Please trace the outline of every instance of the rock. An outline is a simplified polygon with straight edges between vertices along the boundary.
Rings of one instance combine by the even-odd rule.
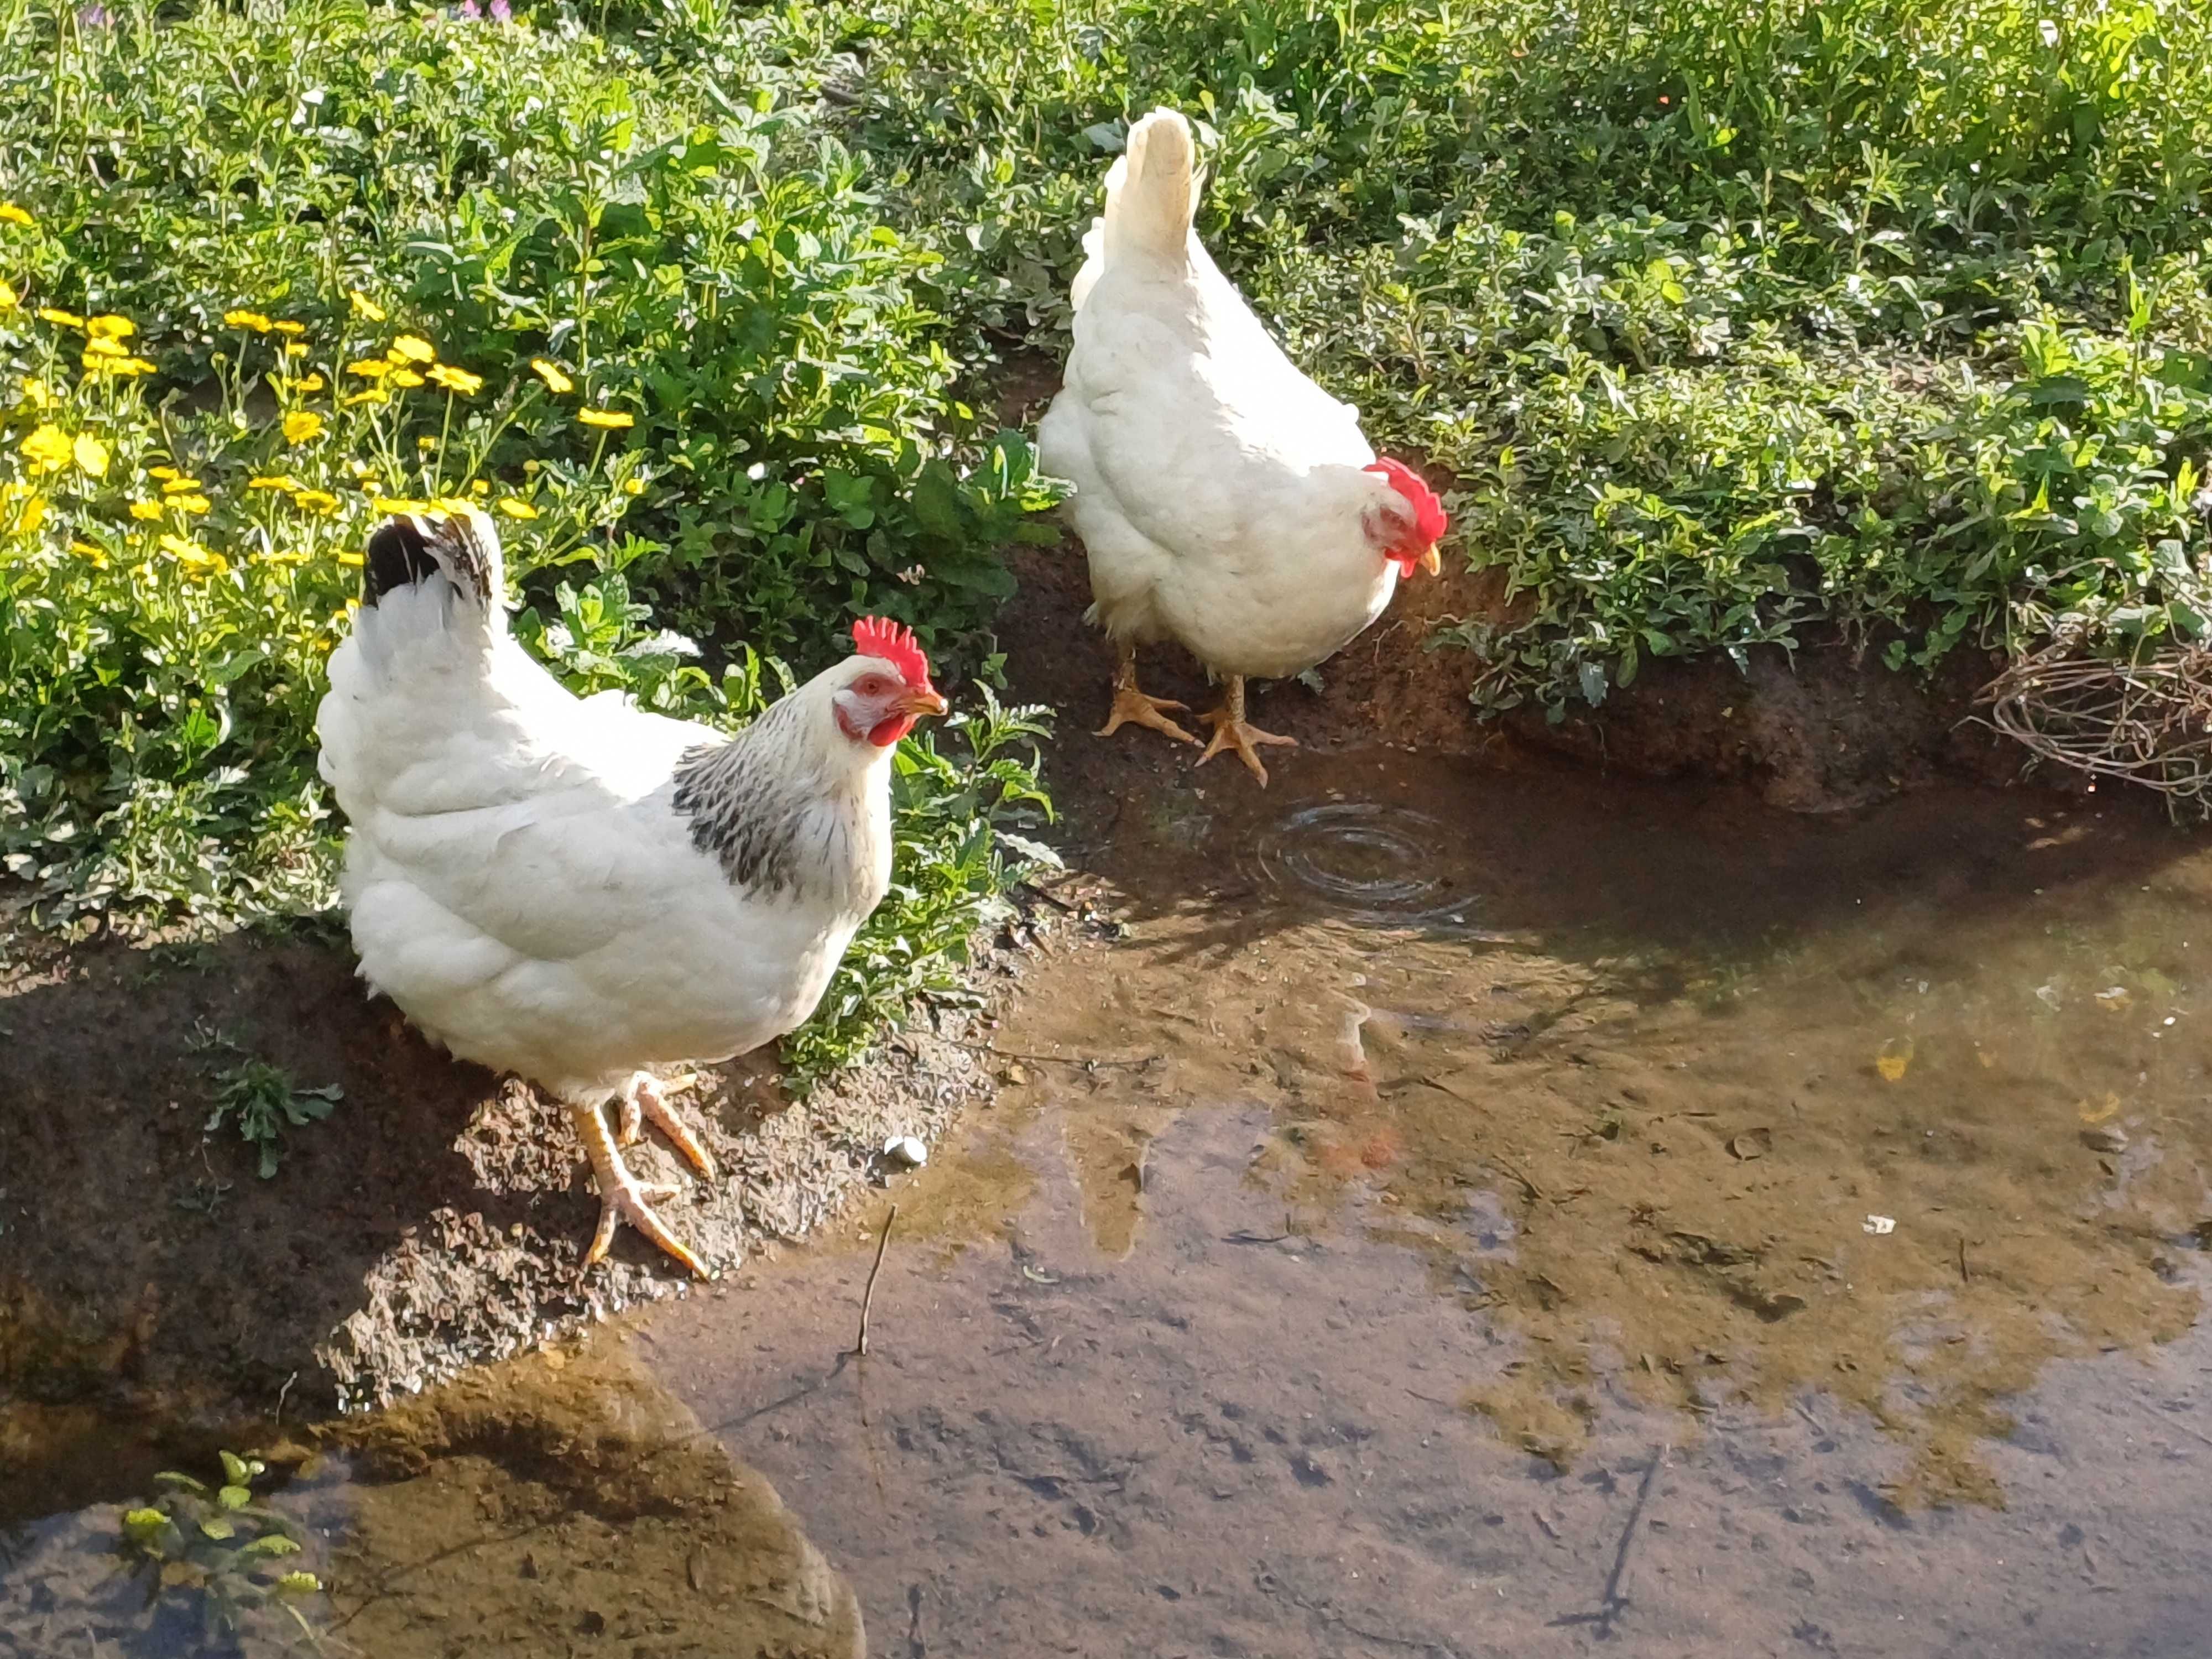
[[[893,1136],[884,1143],[884,1154],[889,1159],[908,1167],[920,1167],[927,1164],[928,1153],[927,1145],[916,1136]]]
[[[2101,1152],[2118,1152],[2125,1150],[2130,1141],[2124,1131],[2117,1126],[2092,1127],[2082,1131],[2081,1136],[2081,1142],[2091,1150]]]

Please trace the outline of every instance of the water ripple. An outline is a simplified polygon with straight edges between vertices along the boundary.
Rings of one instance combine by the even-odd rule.
[[[1258,876],[1268,884],[1315,898],[1346,919],[1376,926],[1469,921],[1477,896],[1471,883],[1455,878],[1451,851],[1455,838],[1446,823],[1413,809],[1373,803],[1340,802],[1300,808],[1261,833],[1251,849]]]

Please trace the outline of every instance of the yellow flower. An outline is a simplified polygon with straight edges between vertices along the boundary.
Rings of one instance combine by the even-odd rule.
[[[396,338],[388,349],[387,356],[394,362],[414,362],[428,364],[436,361],[436,350],[428,342],[417,336],[407,334]]]
[[[163,493],[165,496],[200,491],[203,487],[197,479],[179,475],[172,469],[158,469],[155,475],[163,478]]]
[[[69,464],[74,453],[70,439],[57,425],[49,422],[42,424],[22,441],[21,451],[31,463],[35,472],[59,471]]]
[[[414,498],[393,498],[379,495],[372,497],[371,503],[372,509],[381,514],[397,514],[422,512],[431,505],[428,501]]]
[[[358,568],[365,563],[364,556],[361,552],[342,551],[337,555],[337,561],[340,565]]]
[[[276,565],[281,567],[295,567],[302,566],[309,562],[309,555],[295,550],[271,550],[253,556],[257,562]]]
[[[0,313],[14,309],[20,302],[20,294],[6,279],[0,279]]]
[[[56,400],[54,394],[40,378],[27,375],[22,383],[22,402],[33,409],[42,410],[52,406]]]
[[[471,482],[470,490],[471,495],[480,497],[489,494],[489,485],[487,480],[477,479]]]
[[[249,479],[246,487],[250,491],[276,491],[293,492],[300,488],[291,477],[281,475],[255,477]]]
[[[122,359],[129,355],[125,349],[110,338],[94,337],[88,339],[81,361],[88,368],[94,367],[100,359]]]
[[[226,325],[266,334],[275,326],[273,320],[260,313],[244,309],[234,309],[225,313],[222,319]]]
[[[107,562],[106,556],[103,550],[91,544],[80,540],[72,540],[70,544],[70,550],[88,560],[96,568],[106,569]]]
[[[188,494],[175,496],[169,499],[167,505],[176,510],[189,514],[204,515],[211,510],[211,502],[205,495]]]
[[[295,337],[304,336],[307,331],[306,325],[295,320],[285,319],[274,322],[273,327],[278,333]]]
[[[469,509],[471,504],[465,498],[448,495],[432,497],[428,504],[431,509],[442,514],[452,515],[463,513]]]
[[[349,290],[349,300],[354,314],[372,322],[381,322],[386,319],[386,313],[380,307],[357,290]]]
[[[402,367],[393,367],[388,377],[389,384],[404,388],[418,387],[425,384],[423,377],[411,369]]]
[[[640,478],[633,477],[623,480],[621,487],[624,494],[635,497],[641,495],[645,488],[645,481]]]
[[[574,390],[574,380],[556,364],[543,357],[531,359],[531,368],[538,376],[549,390],[556,394],[567,393]]]
[[[623,429],[633,427],[635,423],[634,416],[629,412],[593,408],[579,410],[577,419],[582,425],[604,429]]]
[[[158,481],[171,481],[179,478],[180,475],[174,468],[165,465],[157,465],[148,469],[148,476]]]
[[[132,356],[112,366],[109,372],[134,377],[155,372],[156,364],[141,356]]]
[[[539,515],[536,507],[522,499],[513,496],[501,497],[496,505],[501,512],[510,518],[524,520],[536,519]]]
[[[222,574],[228,570],[228,562],[221,554],[210,551],[194,541],[173,533],[165,533],[159,539],[160,549],[176,559],[189,569]]]
[[[451,392],[465,396],[471,395],[481,389],[483,381],[480,376],[453,367],[440,364],[428,370],[428,378]]]
[[[130,337],[136,332],[136,325],[128,317],[110,313],[91,317],[85,325],[88,334],[94,340],[119,340]]]
[[[135,501],[130,504],[129,511],[131,518],[143,521],[152,521],[160,520],[163,514],[163,507],[161,502],[149,500]]]
[[[295,446],[307,442],[320,435],[325,428],[322,416],[312,411],[296,410],[285,416],[282,423],[282,432],[287,442]]]
[[[319,373],[312,373],[295,382],[295,389],[303,394],[312,393],[323,390],[326,383]]]
[[[382,404],[389,401],[389,394],[380,387],[372,387],[345,397],[342,401],[343,406],[349,408],[367,404]]]
[[[35,221],[29,212],[12,201],[0,203],[0,222],[4,222],[27,228],[34,226]]]
[[[26,499],[18,512],[15,528],[18,533],[28,534],[39,529],[44,522],[47,513],[47,504],[44,497],[33,495]]]
[[[46,307],[40,309],[38,314],[41,319],[58,326],[72,327],[83,327],[85,320],[82,316],[55,307]]]
[[[72,447],[73,458],[78,470],[95,478],[104,477],[109,465],[111,453],[108,446],[89,433],[79,433],[74,440]]]
[[[364,359],[348,365],[346,372],[350,374],[371,380],[380,380],[390,372],[391,364],[382,359]]]
[[[296,504],[307,510],[320,513],[329,513],[336,510],[339,505],[337,498],[328,492],[317,489],[301,489],[295,493],[293,498]]]
[[[284,345],[284,355],[289,358],[303,357],[307,354],[309,348],[304,342],[297,340],[289,340]]]

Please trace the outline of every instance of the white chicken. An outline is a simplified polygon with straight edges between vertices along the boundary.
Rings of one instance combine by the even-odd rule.
[[[1127,721],[1194,742],[1165,712],[1185,705],[1144,695],[1135,683],[1138,644],[1178,641],[1227,685],[1223,706],[1201,716],[1214,730],[1200,763],[1229,746],[1265,785],[1258,745],[1293,744],[1245,720],[1244,678],[1294,676],[1330,657],[1382,614],[1401,575],[1440,568],[1435,545],[1448,526],[1440,502],[1410,467],[1376,457],[1360,430],[1357,410],[1333,398],[1293,366],[1212,260],[1192,228],[1198,186],[1191,131],[1182,115],[1162,108],[1138,121],[1107,178],[1105,213],[1085,238],[1087,261],[1073,283],[1074,340],[1063,386],[1038,429],[1042,464],[1076,485],[1068,513],[1087,552],[1094,603],[1087,614],[1119,647],[1108,735]]]
[[[603,1102],[621,1097],[623,1146],[651,1118],[704,1174],[713,1164],[643,1066],[658,1062],[726,1059],[792,1030],[812,1012],[855,931],[886,891],[891,865],[888,760],[917,717],[945,711],[911,633],[874,617],[854,626],[859,654],[814,678],[735,735],[639,711],[617,693],[577,699],[509,636],[498,537],[483,514],[390,520],[368,541],[362,608],[329,665],[331,688],[318,713],[321,771],[350,822],[342,885],[363,977],[453,1054],[532,1080],[566,1104],[599,1185],[603,1212],[586,1265],[599,1260],[624,1218],[696,1273],[706,1270],[652,1211],[672,1189],[644,1187],[629,1172],[601,1114]]]

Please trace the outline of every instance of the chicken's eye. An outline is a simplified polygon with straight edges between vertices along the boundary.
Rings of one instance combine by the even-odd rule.
[[[861,696],[871,698],[879,697],[887,695],[890,689],[890,683],[885,677],[876,674],[869,674],[862,678],[856,684],[854,689]]]

